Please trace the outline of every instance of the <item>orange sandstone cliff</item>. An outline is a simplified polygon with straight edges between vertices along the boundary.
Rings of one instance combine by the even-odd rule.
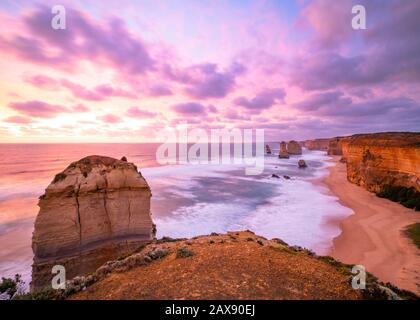
[[[73,163],[62,172],[58,174],[40,198],[39,205],[40,209],[36,219],[32,242],[34,257],[32,276],[31,290],[35,291],[50,285],[52,276],[51,271],[52,265],[65,265],[67,278],[85,274],[94,270],[105,262],[116,258],[121,254],[129,251],[140,243],[153,239],[155,235],[155,227],[151,219],[150,206],[151,191],[147,183],[134,164],[127,162],[125,158],[118,160],[112,158],[97,156],[90,156]]]
[[[327,150],[328,155],[343,155],[343,149],[342,151],[343,146],[343,142],[344,144],[348,139],[348,137],[337,137],[329,139],[328,148],[328,152]]]
[[[322,150],[327,151],[328,155],[342,155],[347,164],[347,176],[349,181],[363,187],[372,192],[381,192],[385,186],[390,186],[410,188],[412,187],[420,192],[420,133],[412,132],[391,132],[387,133],[359,134],[346,137],[338,137],[327,139],[306,140],[303,145],[310,150]]]
[[[420,133],[379,133],[375,134],[368,134],[356,135],[346,138],[341,141],[343,155],[347,163],[347,178],[351,182],[364,187],[368,190],[374,192],[380,192],[385,185],[396,186],[400,186],[408,188],[413,187],[420,192]]]

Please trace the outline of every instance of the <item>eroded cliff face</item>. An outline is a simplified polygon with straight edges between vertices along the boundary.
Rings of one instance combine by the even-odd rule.
[[[40,198],[39,204],[40,210],[35,222],[32,244],[34,255],[34,261],[31,288],[35,290],[50,285],[51,277],[51,266],[55,264],[61,264],[65,266],[67,275],[71,277],[89,272],[93,270],[106,261],[117,258],[120,254],[130,251],[140,243],[153,239],[156,231],[151,217],[150,208],[151,191],[146,181],[137,170],[135,165],[126,161],[98,156],[90,156],[73,163],[62,172],[58,174]]]
[[[330,139],[315,139],[313,140],[306,140],[304,143],[304,145],[307,149],[312,150],[318,150],[327,151],[329,146],[329,143]]]
[[[349,181],[364,187],[368,190],[374,192],[380,192],[386,185],[395,186],[402,186],[408,188],[413,187],[420,192],[420,133],[378,133],[376,134],[356,135],[346,138],[341,144],[343,156],[347,159],[347,176]]]
[[[328,145],[328,155],[343,155],[343,143],[347,143],[346,142],[348,139],[348,137],[337,137],[330,139]]]

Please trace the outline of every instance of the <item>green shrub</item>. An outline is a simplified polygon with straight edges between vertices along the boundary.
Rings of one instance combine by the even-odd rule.
[[[183,247],[177,250],[177,255],[176,253],[177,258],[182,258],[189,257],[194,255],[194,253],[186,247]]]
[[[406,230],[406,234],[411,238],[418,248],[420,248],[420,223],[417,223],[407,226]]]
[[[60,173],[56,175],[53,181],[53,183],[55,183],[59,182],[63,180],[67,177],[67,175],[63,173]]]
[[[420,192],[416,191],[413,187],[409,188],[404,187],[400,186],[395,186],[385,185],[381,191],[377,193],[377,197],[385,198],[395,202],[398,202],[404,206],[408,208],[414,209],[420,212]]]
[[[62,291],[51,289],[53,288],[47,288],[49,289],[44,289],[40,291],[33,293],[27,293],[22,295],[18,295],[13,299],[18,300],[52,300],[63,299],[63,296],[61,295]]]
[[[16,274],[14,279],[2,277],[2,281],[0,283],[0,293],[6,293],[11,297],[18,291],[19,285],[23,284],[23,281],[21,280],[21,276],[20,274]]]

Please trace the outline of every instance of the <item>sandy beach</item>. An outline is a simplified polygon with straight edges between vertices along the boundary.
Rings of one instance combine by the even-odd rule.
[[[335,239],[331,256],[345,263],[360,264],[365,266],[367,270],[375,275],[383,282],[390,282],[397,286],[420,294],[420,250],[404,235],[403,231],[406,226],[420,221],[420,214],[399,204],[378,197],[362,188],[347,181],[346,174],[346,166],[338,161],[340,157],[336,156],[333,161],[335,165],[329,168],[330,173],[323,181],[330,189],[332,193],[340,199],[341,203],[353,210],[354,214],[340,223],[342,234]]]

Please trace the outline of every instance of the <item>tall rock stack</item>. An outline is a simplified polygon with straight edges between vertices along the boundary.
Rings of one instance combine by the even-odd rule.
[[[271,155],[272,153],[271,149],[269,145],[266,145],[266,154],[267,154]]]
[[[287,148],[287,150],[288,154],[293,155],[301,155],[302,153],[302,149],[300,145],[297,141],[292,140],[288,143]]]
[[[112,158],[97,156],[90,156],[73,163],[62,172],[57,175],[40,198],[39,204],[40,210],[35,222],[32,244],[34,255],[31,290],[35,291],[50,285],[52,276],[51,269],[53,265],[65,265],[67,279],[86,274],[96,269],[105,262],[135,249],[141,244],[154,238],[156,230],[151,217],[150,208],[151,191],[146,181],[138,171],[136,166],[125,159],[117,160]]]
[[[289,155],[287,151],[287,147],[286,142],[284,142],[284,141],[280,143],[279,158],[283,158],[285,159],[289,158]]]

